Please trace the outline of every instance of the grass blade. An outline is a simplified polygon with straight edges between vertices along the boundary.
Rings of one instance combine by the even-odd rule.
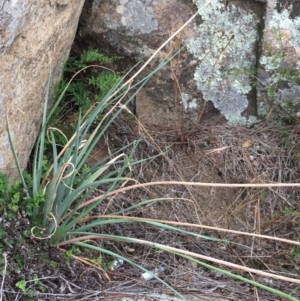
[[[13,155],[17,168],[20,179],[21,179],[25,194],[26,194],[26,198],[29,198],[28,188],[24,179],[21,168],[19,162],[19,160],[16,153],[13,141],[11,134],[11,130],[10,129],[8,117],[6,115],[6,120],[8,136],[9,141],[10,145]]]

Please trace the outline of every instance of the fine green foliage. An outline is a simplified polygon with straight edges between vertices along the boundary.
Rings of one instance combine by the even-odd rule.
[[[70,265],[70,261],[73,255],[77,255],[81,254],[81,252],[79,248],[74,245],[71,248],[64,253],[64,257],[68,265]]]
[[[12,186],[9,186],[9,180],[7,176],[1,173],[0,174],[0,211],[2,216],[4,216],[8,219],[10,219],[14,217],[15,213],[19,210],[19,206],[22,190],[22,185],[20,181],[16,181]]]
[[[79,108],[84,109],[86,109],[91,105],[92,101],[90,98],[90,96],[91,92],[88,89],[85,83],[80,80],[76,80],[72,83],[71,83],[68,89],[68,93],[71,97],[72,102]]]
[[[12,185],[10,185],[11,180],[4,174],[0,173],[0,213],[7,221],[15,217],[17,212],[22,212],[28,215],[31,215],[32,209],[39,207],[41,203],[43,203],[44,199],[42,191],[38,191],[36,195],[28,197],[23,188],[21,181],[14,181]],[[32,176],[25,171],[22,175],[27,187],[32,187]]]
[[[86,67],[87,65],[92,63],[97,62],[100,64],[110,64],[118,60],[122,59],[122,57],[120,56],[116,56],[108,57],[100,53],[99,53],[97,49],[92,50],[84,51],[81,55],[79,60],[77,61],[75,61],[74,65],[78,65],[76,66],[81,69],[82,68]]]
[[[33,300],[35,299],[30,299],[35,297],[37,293],[37,290],[43,292],[45,291],[45,286],[39,283],[39,279],[35,274],[32,279],[28,280],[27,281],[23,279],[19,281],[16,282],[15,286],[20,289],[27,298],[30,298],[25,300]]]
[[[74,58],[70,58],[67,62],[64,69],[62,78],[59,84],[55,86],[55,92],[57,100],[62,94],[64,95],[62,102],[63,105],[68,99],[75,107],[83,110],[83,113],[90,108],[91,105],[95,102],[101,101],[102,99],[108,92],[121,78],[121,76],[112,72],[103,67],[123,58],[119,56],[108,57],[100,53],[96,50],[92,50],[84,51],[78,59]],[[82,69],[83,74],[68,84],[67,78]],[[92,64],[93,64],[95,68],[88,70],[87,67]],[[68,85],[67,91],[63,93],[64,88]]]
[[[91,76],[88,80],[89,85],[91,85],[98,91],[97,95],[97,99],[99,100],[103,99],[103,98],[109,91],[120,79],[120,77],[112,73],[105,70],[101,72],[101,73],[94,76]]]
[[[118,56],[107,57],[96,50],[89,50],[83,52],[79,58],[72,57],[66,62],[61,81],[54,86],[55,95],[54,100],[56,103],[59,99],[59,104],[53,113],[51,118],[49,124],[61,129],[64,135],[58,131],[54,132],[55,137],[58,144],[63,145],[67,142],[65,138],[70,139],[76,130],[79,111],[83,115],[90,111],[90,108],[100,102],[117,83],[121,84],[122,78],[120,73],[115,73],[107,67],[123,57]],[[94,119],[94,124],[100,123],[104,115],[100,113]],[[68,79],[75,74],[77,74],[70,83]]]
[[[26,288],[27,290],[26,285],[26,281],[25,280],[21,280],[17,282],[15,286],[20,289],[24,292],[26,292]]]

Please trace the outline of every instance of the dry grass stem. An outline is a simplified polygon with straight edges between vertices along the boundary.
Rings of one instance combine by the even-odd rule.
[[[288,277],[273,274],[265,272],[259,270],[246,267],[236,264],[206,256],[188,251],[168,246],[148,241],[140,239],[130,238],[123,238],[119,237],[117,238],[109,237],[109,240],[113,240],[120,241],[120,240],[127,241],[131,243],[136,243],[145,245],[167,251],[181,254],[192,257],[197,258],[225,266],[245,272],[253,273],[258,275],[280,280],[292,283],[300,284],[300,279],[296,279]],[[81,241],[84,241],[94,239],[108,239],[108,237],[104,235],[98,234],[100,235],[89,235],[75,238],[59,243],[58,246],[62,246]]]

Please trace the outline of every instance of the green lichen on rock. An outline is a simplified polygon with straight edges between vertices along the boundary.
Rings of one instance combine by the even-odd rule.
[[[224,4],[217,0],[213,0],[204,10],[198,11],[203,21],[198,28],[199,34],[197,38],[190,40],[187,46],[188,51],[200,62],[194,74],[198,89],[202,92],[204,98],[213,102],[214,106],[226,117],[229,123],[238,124],[248,124],[250,120],[252,123],[254,118],[247,119],[241,115],[248,105],[247,95],[251,90],[251,74],[256,62],[254,51],[257,40],[257,31],[258,19],[253,13],[244,11],[234,5],[230,6],[225,9]],[[207,1],[200,0],[196,3],[199,8]]]

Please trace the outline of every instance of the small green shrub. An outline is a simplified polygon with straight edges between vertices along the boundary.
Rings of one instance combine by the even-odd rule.
[[[71,83],[67,91],[71,98],[71,99],[75,106],[84,110],[88,109],[91,105],[92,104],[92,100],[90,98],[91,91],[88,88],[86,84],[80,80],[75,80],[75,81]]]
[[[96,62],[100,64],[110,64],[118,60],[122,59],[122,57],[120,56],[116,56],[108,57],[100,53],[99,53],[97,49],[92,50],[84,51],[81,55],[79,60],[75,60],[74,63],[74,65],[78,67],[80,69],[86,67],[88,64]]]
[[[25,300],[34,300],[37,294],[37,290],[35,289],[36,287],[39,291],[44,292],[46,288],[45,287],[45,286],[39,283],[39,279],[36,274],[31,278],[33,279],[27,280],[27,281],[23,279],[15,283],[15,286],[20,289],[27,298],[30,298]]]
[[[68,265],[70,265],[70,261],[73,255],[77,255],[81,254],[81,252],[79,248],[73,245],[71,248],[64,253],[64,257]]]
[[[0,174],[0,212],[3,212],[3,216],[8,219],[11,219],[19,209],[20,195],[22,191],[22,186],[20,181],[16,181],[12,186],[9,186],[9,180],[7,176],[1,173]]]
[[[25,280],[21,280],[17,282],[16,282],[15,286],[21,290],[25,293],[27,288],[26,287],[26,282]]]
[[[6,175],[0,172],[0,213],[5,219],[9,220],[15,217],[17,212],[21,212],[27,215],[32,215],[33,209],[39,207],[44,201],[44,194],[42,190],[38,191],[38,193],[33,196],[27,197],[22,184],[21,181],[13,181]],[[23,178],[28,188],[32,187],[32,178],[30,174],[26,171],[23,172]]]
[[[120,79],[120,77],[112,73],[105,70],[95,76],[91,76],[88,80],[89,85],[92,85],[98,92],[96,99],[99,101],[101,101],[105,95],[109,92],[112,87],[116,85],[116,84]]]
[[[68,139],[72,136],[76,129],[79,112],[79,110],[83,116],[90,111],[90,108],[100,102],[117,83],[121,83],[122,79],[121,74],[118,74],[103,68],[110,64],[123,58],[119,56],[108,57],[98,52],[98,50],[89,50],[83,52],[79,58],[70,58],[65,65],[61,81],[55,85],[55,101],[56,103],[61,96],[57,110],[53,113],[49,124],[60,129],[61,129],[64,135],[57,131],[54,134],[57,143],[61,145],[65,145]],[[99,113],[94,119],[94,124],[98,123],[103,119],[103,114]],[[72,81],[71,83],[68,83],[68,79],[72,77],[78,70],[83,70]],[[92,64],[93,68],[86,68]]]
[[[84,69],[80,78],[76,78],[70,83],[61,103],[62,106],[65,102],[68,98],[74,106],[85,111],[95,102],[101,101],[102,99],[108,92],[121,78],[120,74],[116,74],[102,68],[94,68],[90,70]],[[81,69],[88,67],[89,65],[96,64],[107,65],[123,58],[119,56],[108,57],[100,53],[96,50],[92,50],[84,51],[78,59],[74,58],[70,58],[67,62],[64,69],[62,78],[59,84],[56,85],[55,89],[56,99],[58,99],[66,87],[68,82],[68,78]]]

